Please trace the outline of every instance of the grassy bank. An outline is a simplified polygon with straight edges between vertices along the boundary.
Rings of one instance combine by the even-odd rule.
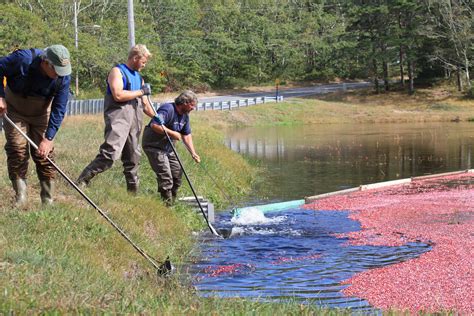
[[[249,126],[319,124],[368,123],[432,122],[453,121],[474,121],[474,100],[465,98],[460,94],[444,88],[419,89],[414,96],[409,96],[403,92],[393,92],[377,95],[370,91],[364,90],[345,93],[335,93],[298,99],[290,99],[278,104],[270,103],[249,108],[243,111],[216,111],[198,112],[199,120],[217,128],[232,126]]]

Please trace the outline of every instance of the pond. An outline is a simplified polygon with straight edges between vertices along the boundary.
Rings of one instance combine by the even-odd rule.
[[[429,123],[316,125],[251,128],[230,130],[227,135],[226,145],[240,154],[260,160],[267,171],[257,193],[270,201],[263,201],[257,196],[257,203],[291,200],[371,183],[406,178],[414,176],[473,168],[474,134],[474,123]]]
[[[217,214],[216,226],[231,228],[233,233],[230,239],[217,239],[203,235],[199,258],[190,271],[195,277],[195,285],[202,296],[240,297],[270,301],[275,300],[289,300],[340,308],[349,307],[360,311],[377,313],[368,303],[358,298],[344,297],[340,291],[346,286],[340,283],[355,274],[369,268],[380,267],[413,258],[431,249],[429,244],[412,243],[397,247],[348,246],[345,238],[338,238],[336,234],[360,229],[359,224],[348,218],[348,212],[323,210],[311,211],[296,208],[278,212],[262,213],[257,209],[250,208],[244,217],[235,218],[227,211]],[[333,125],[239,129],[228,131],[226,144],[235,151],[245,156],[259,160],[266,171],[255,196],[249,197],[248,205],[254,205],[301,199],[305,197],[370,183],[471,168],[471,159],[474,146],[474,123],[461,123],[411,124],[379,124]]]

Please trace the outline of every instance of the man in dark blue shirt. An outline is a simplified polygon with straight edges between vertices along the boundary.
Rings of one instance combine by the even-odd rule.
[[[48,204],[52,202],[52,180],[55,175],[55,170],[45,157],[53,158],[53,140],[63,120],[67,105],[70,81],[71,68],[69,51],[63,45],[52,45],[44,50],[36,49],[18,50],[5,57],[0,58],[0,78],[6,77],[7,81],[6,87],[0,85],[0,116],[8,112],[9,118],[29,136],[38,146],[38,151],[30,150],[27,142],[16,129],[11,126],[4,120],[8,172],[16,194],[16,203],[19,207],[27,202],[26,185],[28,162],[30,153],[35,163],[41,188],[40,196],[43,203]]]
[[[197,97],[193,91],[183,91],[175,100],[175,102],[162,104],[157,111],[156,115],[145,129],[142,144],[151,166],[155,173],[158,184],[158,190],[162,199],[167,205],[171,205],[177,196],[178,190],[181,185],[182,171],[178,159],[174,153],[165,132],[167,133],[172,141],[183,141],[194,160],[199,163],[200,159],[194,148],[189,118],[189,114],[197,105]]]

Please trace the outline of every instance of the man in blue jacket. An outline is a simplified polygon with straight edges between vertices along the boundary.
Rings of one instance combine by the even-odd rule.
[[[54,147],[53,140],[63,120],[67,105],[70,81],[71,68],[69,51],[63,45],[52,45],[44,50],[36,49],[17,50],[7,56],[0,59],[0,78],[6,77],[7,81],[6,87],[0,84],[0,116],[8,112],[9,118],[29,136],[38,146],[38,151],[31,150],[27,141],[20,133],[5,120],[3,124],[5,132],[8,173],[16,194],[15,198],[17,206],[25,205],[27,201],[27,188],[26,184],[28,164],[30,153],[35,163],[41,189],[40,194],[43,205],[52,203],[52,180],[55,176],[55,170],[45,157],[53,158]]]

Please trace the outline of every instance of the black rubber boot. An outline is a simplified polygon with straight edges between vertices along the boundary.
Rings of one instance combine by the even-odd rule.
[[[12,185],[15,191],[15,206],[19,207],[24,206],[27,202],[27,184],[26,179],[15,179],[17,180],[12,180]]]
[[[40,189],[41,187],[40,195],[42,203],[42,204],[47,205],[51,205],[53,202],[53,184],[51,180],[44,180],[40,181]]]
[[[177,194],[178,192],[174,190],[171,191],[172,195],[172,202],[175,203],[177,199]]]
[[[84,188],[89,185],[90,180],[96,175],[89,170],[88,168],[84,169],[76,181],[76,185],[80,187],[80,188]]]
[[[161,193],[160,194],[162,199],[165,203],[167,206],[171,206],[173,203],[173,199],[172,195],[171,190],[163,190],[159,192]]]
[[[127,183],[127,192],[133,195],[136,195],[138,192],[138,184],[134,183]]]

